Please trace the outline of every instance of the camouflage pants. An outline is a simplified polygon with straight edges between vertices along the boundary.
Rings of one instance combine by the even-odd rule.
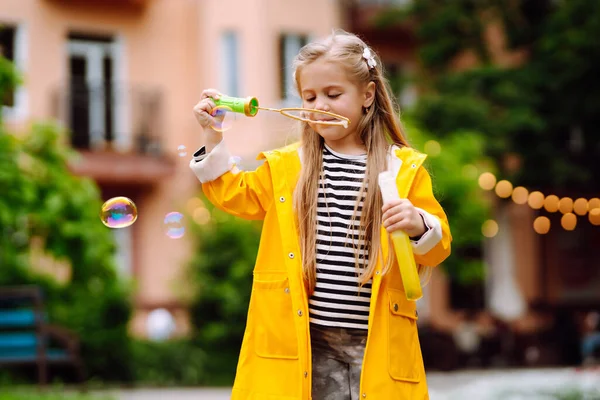
[[[363,357],[367,338],[367,330],[328,327],[311,324],[310,330],[312,351],[312,400],[359,400],[360,380]]]

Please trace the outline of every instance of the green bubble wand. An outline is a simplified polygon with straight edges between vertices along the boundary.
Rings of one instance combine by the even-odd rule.
[[[241,98],[225,96],[221,96],[217,99],[213,99],[216,106],[232,112],[243,114],[250,117],[254,116],[261,110],[276,112],[293,119],[305,122],[326,125],[342,126],[347,129],[351,121],[349,119],[340,115],[320,110],[297,107],[281,108],[260,107],[256,97]],[[299,112],[305,115],[310,114],[318,114],[325,115],[332,118],[332,120],[317,120],[292,114],[294,112]]]

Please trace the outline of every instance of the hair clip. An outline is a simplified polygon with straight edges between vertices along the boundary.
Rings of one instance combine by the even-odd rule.
[[[377,64],[374,55],[368,47],[365,47],[362,56],[367,62],[369,69],[371,69],[375,68]]]

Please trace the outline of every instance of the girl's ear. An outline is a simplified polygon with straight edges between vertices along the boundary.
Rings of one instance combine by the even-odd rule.
[[[372,81],[367,84],[364,94],[365,99],[362,105],[365,109],[371,106],[375,99],[375,94],[376,86],[375,82]]]

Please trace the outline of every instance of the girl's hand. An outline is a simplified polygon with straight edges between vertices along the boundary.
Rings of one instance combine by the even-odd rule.
[[[423,219],[417,210],[408,199],[398,199],[384,204],[382,208],[383,216],[383,224],[386,230],[390,233],[400,229],[407,233],[411,237],[417,237],[425,233],[426,229]]]
[[[224,113],[216,117],[212,115],[213,110],[216,106],[213,99],[217,99],[221,96],[220,92],[214,89],[207,89],[202,92],[200,101],[194,106],[193,111],[197,120],[202,127],[206,135],[205,141],[206,151],[209,152],[218,144],[223,140],[223,133],[213,128],[223,123]]]
[[[201,100],[194,106],[193,111],[196,118],[200,125],[205,129],[212,129],[219,121],[214,117],[212,115],[213,109],[217,106],[212,99],[217,99],[221,96],[220,92],[214,89],[207,89],[202,92],[201,96]]]

